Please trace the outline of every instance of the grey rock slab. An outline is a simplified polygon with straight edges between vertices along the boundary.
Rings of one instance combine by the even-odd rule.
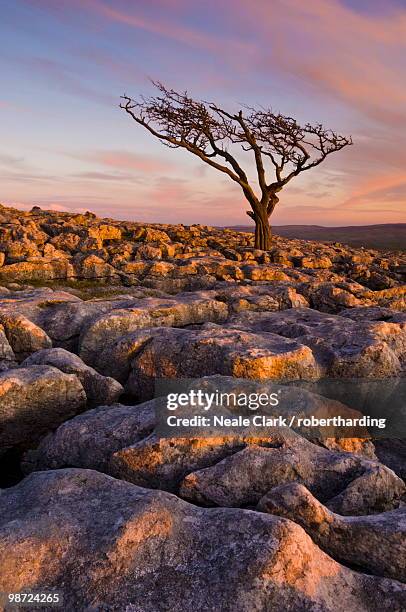
[[[227,305],[213,298],[209,291],[193,294],[180,294],[171,299],[147,298],[135,302],[130,307],[117,309],[109,313],[96,318],[82,331],[79,343],[79,354],[84,361],[92,365],[98,353],[108,345],[112,344],[125,334],[140,328],[166,326],[182,327],[187,325],[204,323],[208,321],[222,322],[226,319],[228,312]]]
[[[71,294],[64,291],[54,291],[50,288],[44,288],[22,290],[18,291],[10,291],[5,295],[0,295],[0,312],[8,315],[12,313],[20,314],[25,316],[36,324],[38,318],[46,307],[67,302],[82,302],[79,298]]]
[[[8,314],[0,314],[0,324],[3,328],[16,358],[19,362],[23,360],[28,356],[33,353],[40,350],[52,347],[52,341],[44,331],[24,316],[19,314],[14,313]]]
[[[230,329],[214,324],[208,324],[197,330],[168,328],[150,330],[149,340],[145,332],[138,337],[134,334],[131,341],[136,350],[131,362],[131,372],[125,389],[133,396],[143,400],[153,397],[154,381],[158,378],[196,378],[218,374],[243,378],[261,380],[275,379],[282,380],[319,378],[319,370],[310,348],[297,342],[272,333],[258,334],[242,330]],[[129,355],[134,354],[130,343]],[[124,352],[124,360],[129,359]]]
[[[261,499],[258,505],[259,510],[291,519],[300,524],[311,537],[313,541],[331,556],[345,563],[355,565],[364,570],[379,575],[406,582],[406,505],[395,510],[368,516],[341,516],[332,512],[317,500],[306,487],[298,483],[289,483],[274,488]]]
[[[14,487],[0,492],[0,587],[2,591],[18,591],[26,589],[63,591],[66,612],[97,610],[155,612],[159,610],[240,612],[286,610],[305,610],[377,612],[383,610],[400,612],[406,604],[406,589],[400,582],[354,572],[331,559],[314,544],[302,528],[291,521],[257,512],[234,509],[206,509],[195,507],[165,492],[147,490],[90,470],[67,469],[33,474]]]
[[[200,504],[225,506],[229,507],[255,505],[264,494],[275,486],[289,482],[298,482],[307,486],[316,497],[322,501],[331,509],[340,514],[366,514],[396,508],[405,492],[405,486],[402,480],[391,470],[380,464],[357,455],[333,451],[317,446],[298,436],[294,438],[288,438],[277,448],[251,445],[210,467],[190,473],[181,484],[180,493],[182,497]]]
[[[28,367],[9,370],[0,374],[0,446],[4,449],[18,444],[31,445],[39,440],[42,435],[55,428],[65,420],[71,417],[83,409],[86,404],[86,395],[82,385],[77,377],[71,374],[66,374],[53,367],[36,365]]]
[[[70,466],[96,469],[108,472],[110,459],[115,452],[148,436],[155,426],[155,410],[162,400],[153,400],[139,406],[129,406],[118,404],[114,404],[110,406],[101,406],[87,411],[63,423],[56,431],[49,434],[44,438],[36,449],[28,451],[24,457],[23,466],[25,471],[46,470]]]
[[[118,400],[123,391],[122,385],[114,379],[100,374],[95,370],[86,364],[76,355],[61,348],[51,348],[37,351],[29,357],[21,364],[23,367],[33,365],[47,365],[55,367],[68,374],[75,374],[83,385],[89,404],[95,406],[103,404],[106,405],[112,404]]]
[[[381,321],[357,321],[337,315],[328,314],[305,308],[293,308],[285,311],[270,313],[246,312],[231,318],[230,327],[249,330],[257,333],[269,332],[293,339],[311,348],[326,376],[341,378],[387,378],[401,376],[404,365],[406,350],[406,330],[400,323]]]

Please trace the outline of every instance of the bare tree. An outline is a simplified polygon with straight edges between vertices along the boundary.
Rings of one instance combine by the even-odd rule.
[[[122,96],[123,101],[120,105],[130,116],[164,144],[173,148],[184,148],[215,169],[227,175],[240,186],[252,209],[246,212],[255,221],[255,248],[269,250],[272,238],[269,218],[279,200],[278,194],[286,184],[301,173],[317,166],[330,154],[352,144],[352,139],[341,136],[319,124],[300,126],[295,119],[264,109],[245,108],[236,113],[228,112],[212,103],[192,99],[187,92],[181,93],[168,89],[159,82],[152,82],[159,92],[156,96],[135,100],[126,95]],[[241,165],[229,150],[234,145],[239,145],[243,150],[252,152],[255,162],[257,179],[254,189]]]

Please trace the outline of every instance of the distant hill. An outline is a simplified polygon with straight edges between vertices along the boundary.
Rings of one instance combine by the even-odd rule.
[[[357,226],[329,227],[314,225],[295,225],[273,226],[273,232],[278,235],[286,237],[324,242],[329,241],[344,243],[356,247],[361,247],[372,248],[384,250],[406,250],[406,223],[400,224],[388,224]],[[230,226],[232,229],[249,232],[254,232],[254,226]]]

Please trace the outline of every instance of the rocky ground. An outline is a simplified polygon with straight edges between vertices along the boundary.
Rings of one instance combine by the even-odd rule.
[[[157,430],[157,415],[165,399],[153,397],[156,378],[195,378],[231,389],[245,384],[253,388],[273,380],[352,379],[402,382],[406,372],[406,253],[355,249],[336,243],[322,243],[276,238],[271,252],[255,251],[250,234],[201,226],[141,224],[35,209],[28,213],[2,207],[0,213],[0,398],[1,491],[0,498],[0,592],[33,589],[62,590],[65,610],[149,612],[178,611],[399,611],[406,609],[406,446],[404,440],[310,439],[280,431],[265,438],[219,435],[202,438],[163,438]],[[310,405],[316,406],[317,398],[310,394]]]

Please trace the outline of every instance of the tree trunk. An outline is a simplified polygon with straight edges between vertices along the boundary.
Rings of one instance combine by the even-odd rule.
[[[268,217],[269,216],[265,213],[261,214],[254,214],[255,228],[255,248],[262,250],[270,250],[272,241],[272,235]]]

